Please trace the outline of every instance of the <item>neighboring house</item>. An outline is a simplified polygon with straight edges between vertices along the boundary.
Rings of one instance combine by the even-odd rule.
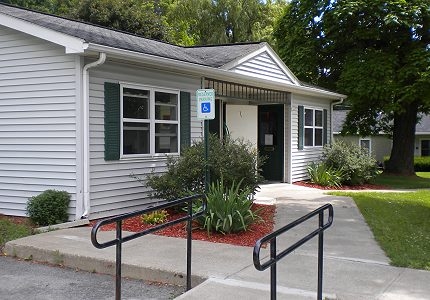
[[[342,127],[347,115],[348,110],[333,110],[333,134],[335,140],[342,140],[348,142],[357,144],[364,148],[368,148],[379,162],[383,162],[384,156],[390,156],[392,145],[392,139],[386,134],[381,133],[381,134],[368,137],[361,137],[358,135],[348,135],[344,136],[340,135]],[[416,126],[415,145],[415,156],[430,156],[430,116],[424,115]]]
[[[306,178],[306,165],[320,156],[323,146],[331,136],[331,113],[333,104],[341,101],[345,96],[337,93],[302,85],[266,43],[254,43],[198,47],[180,47],[97,26],[0,4],[0,214],[24,216],[27,199],[48,189],[66,190],[72,197],[69,212],[71,220],[87,217],[92,219],[143,208],[158,200],[149,197],[149,191],[129,175],[134,174],[144,178],[146,174],[164,172],[167,155],[179,155],[182,147],[203,139],[203,121],[197,119],[196,90],[202,88],[214,88],[216,93],[216,119],[210,122],[210,131],[222,135],[225,127],[233,137],[243,137],[253,142],[268,159],[262,174],[270,181],[293,182]]]

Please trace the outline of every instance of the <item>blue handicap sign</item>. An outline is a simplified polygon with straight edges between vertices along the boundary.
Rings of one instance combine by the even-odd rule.
[[[202,102],[201,105],[201,112],[204,113],[210,113],[211,111],[211,109],[210,102]]]

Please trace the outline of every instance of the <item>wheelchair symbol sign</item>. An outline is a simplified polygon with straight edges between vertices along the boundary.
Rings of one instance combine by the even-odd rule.
[[[201,105],[201,109],[202,113],[210,113],[211,111],[211,109],[210,102],[202,102]]]
[[[202,120],[211,120],[215,118],[215,91],[212,89],[200,89],[196,91],[197,105],[197,119]]]

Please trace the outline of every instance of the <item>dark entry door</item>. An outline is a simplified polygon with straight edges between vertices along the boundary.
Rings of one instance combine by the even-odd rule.
[[[430,156],[430,140],[421,140],[421,156]]]
[[[279,104],[274,105],[260,105],[258,108],[258,149],[261,155],[266,156],[266,161],[262,169],[262,174],[266,180],[273,181],[283,181],[284,151],[284,106]]]

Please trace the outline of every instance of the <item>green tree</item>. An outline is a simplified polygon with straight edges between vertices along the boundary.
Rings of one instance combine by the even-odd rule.
[[[272,42],[272,33],[275,21],[281,15],[286,4],[285,0],[266,1],[256,0],[173,0],[167,11],[167,21],[172,30],[171,35],[175,43],[183,45],[199,45],[232,43],[256,41],[263,41]]]
[[[413,166],[415,126],[419,118],[419,113],[428,113],[430,109],[430,2],[426,0],[392,0],[388,1],[374,0],[340,0],[334,1],[312,0],[293,0],[278,24],[274,34],[279,48],[280,56],[300,79],[329,88],[336,88],[347,94],[352,110],[347,118],[343,133],[356,133],[367,135],[384,130],[391,130],[393,141],[391,156],[386,168],[387,172],[409,175],[414,174]]]
[[[6,0],[7,3],[48,13],[79,20],[144,36],[148,38],[164,41],[169,41],[168,30],[168,26],[165,20],[165,8],[168,6],[169,0],[109,0]]]
[[[82,0],[81,6],[69,16],[92,23],[132,33],[154,39],[164,41],[168,41],[167,29],[167,25],[162,14],[158,1],[134,0],[119,1],[117,0]]]
[[[0,2],[4,2],[10,4],[22,7],[39,11],[52,14],[63,16],[67,15],[77,7],[79,7],[82,0],[0,0]]]

